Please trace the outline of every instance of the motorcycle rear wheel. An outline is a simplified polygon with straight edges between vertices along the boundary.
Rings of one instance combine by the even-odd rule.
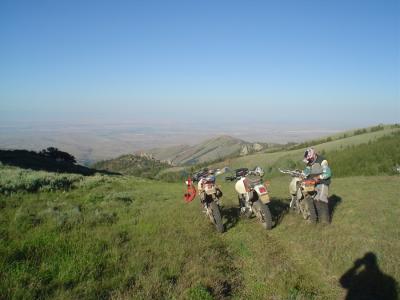
[[[313,224],[317,223],[317,218],[316,209],[315,207],[313,198],[310,196],[306,196],[304,200],[305,202],[306,209],[308,210],[309,216],[309,221]]]
[[[271,230],[273,225],[271,212],[267,204],[263,204],[260,200],[257,200],[253,205],[254,208],[255,206],[256,213],[255,213],[257,217],[261,222],[267,230]]]
[[[213,220],[212,220],[215,225],[218,232],[221,233],[224,231],[224,228],[220,211],[219,206],[213,201],[209,204],[209,208],[211,209],[211,212]]]

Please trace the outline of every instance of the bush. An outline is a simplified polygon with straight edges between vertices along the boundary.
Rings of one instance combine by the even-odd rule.
[[[396,166],[400,164],[400,132],[395,132],[393,134],[381,137],[375,141],[355,146],[349,146],[343,149],[329,152],[326,155],[335,176],[341,177],[344,176],[351,176],[364,175],[368,176],[379,175],[392,175],[396,174]]]
[[[75,174],[66,174],[50,173],[42,171],[23,170],[15,168],[2,168],[0,171],[0,194],[9,194],[22,191],[29,192],[63,190],[67,190],[71,188],[73,184],[82,180],[84,176]]]
[[[193,300],[208,300],[208,299],[212,300],[213,298],[209,291],[202,285],[198,285],[194,287],[193,287],[188,290],[188,299]]]

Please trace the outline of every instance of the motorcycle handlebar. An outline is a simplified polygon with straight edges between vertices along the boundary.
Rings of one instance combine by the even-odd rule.
[[[225,177],[225,180],[228,181],[232,181],[236,180],[236,177],[234,176],[229,176]]]
[[[279,169],[280,172],[284,174],[288,174],[295,177],[303,177],[303,176],[302,172],[301,172],[297,170],[285,170]]]

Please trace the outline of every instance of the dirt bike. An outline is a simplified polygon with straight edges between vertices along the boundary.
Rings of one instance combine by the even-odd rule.
[[[317,222],[317,214],[316,209],[314,203],[314,199],[317,193],[315,187],[317,183],[317,180],[310,178],[306,178],[302,172],[298,170],[285,170],[279,169],[280,172],[284,174],[288,174],[293,177],[289,185],[289,190],[291,197],[290,208],[299,214],[301,214],[305,220],[309,220],[312,224]]]
[[[226,177],[226,180],[235,181],[236,179],[235,189],[238,194],[239,205],[241,214],[246,216],[249,218],[254,214],[267,230],[271,230],[273,225],[272,216],[268,205],[270,200],[266,186],[262,183],[263,170],[262,173],[255,170],[249,170],[246,168],[242,168],[235,170],[235,175]]]
[[[206,215],[209,219],[215,226],[218,232],[222,233],[224,230],[220,209],[220,198],[222,197],[222,193],[220,189],[216,184],[215,176],[211,175],[206,176],[204,174],[196,178],[196,182],[198,178],[198,193]]]

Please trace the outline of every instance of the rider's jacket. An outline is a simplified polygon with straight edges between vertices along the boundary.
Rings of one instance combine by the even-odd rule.
[[[323,156],[319,155],[317,155],[317,157],[314,163],[308,166],[307,165],[305,169],[303,172],[306,176],[313,175],[319,175],[320,183],[320,184],[324,184],[328,185],[331,183],[331,179],[332,173],[327,161]]]

